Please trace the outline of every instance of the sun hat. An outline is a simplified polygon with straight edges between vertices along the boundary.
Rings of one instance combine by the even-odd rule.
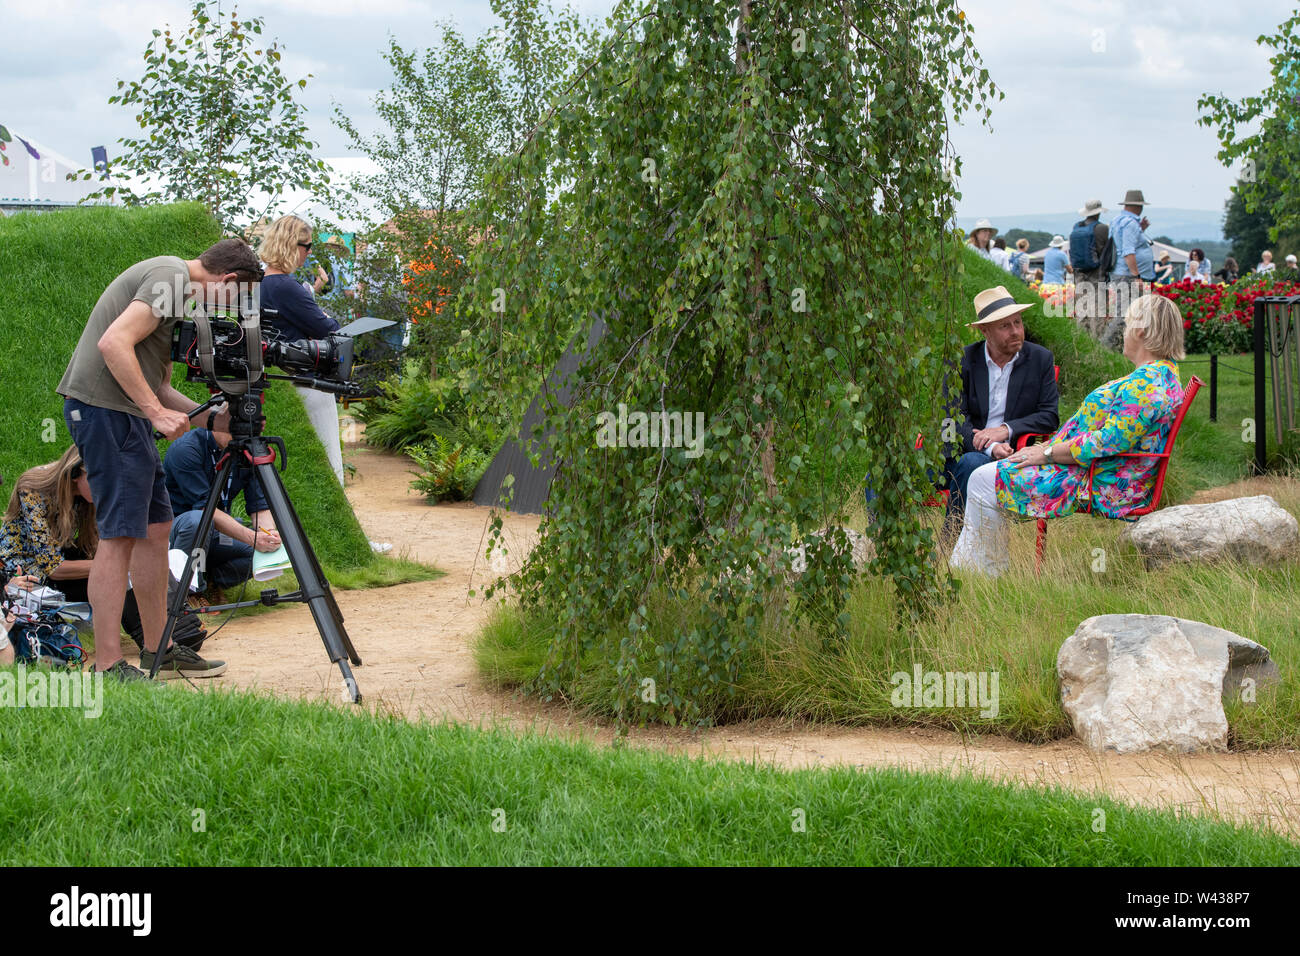
[[[970,235],[981,229],[990,229],[994,235],[998,231],[987,218],[980,218],[970,230]]]
[[[991,324],[998,321],[1021,313],[1032,307],[1030,304],[1018,303],[1003,285],[980,291],[974,298],[974,306],[976,314],[976,320],[967,324],[972,327]]]
[[[1049,247],[1054,248],[1061,248],[1067,245],[1067,242],[1062,235],[1054,235],[1049,243]]]
[[[1288,262],[1297,262],[1297,256],[1294,254],[1287,254],[1285,261]]]
[[[1143,191],[1139,189],[1131,189],[1126,192],[1125,200],[1118,204],[1122,206],[1133,205],[1140,205],[1144,206],[1148,204],[1144,198]]]
[[[1084,207],[1079,210],[1079,214],[1086,218],[1108,211],[1102,204],[1099,199],[1088,199]]]

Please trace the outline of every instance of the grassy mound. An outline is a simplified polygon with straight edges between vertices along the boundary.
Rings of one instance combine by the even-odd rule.
[[[108,207],[77,208],[41,215],[21,215],[0,219],[0,299],[7,312],[0,326],[0,414],[0,473],[9,483],[29,467],[54,460],[71,441],[62,417],[62,398],[54,392],[90,313],[103,290],[123,269],[140,260],[165,253],[193,259],[220,237],[219,228],[198,203],[128,209]],[[266,394],[268,433],[283,436],[289,449],[289,468],[282,476],[324,568],[338,587],[424,578],[434,572],[419,565],[375,556],[332,472],[299,398],[288,383],[274,383]],[[207,398],[206,389],[184,384],[178,371],[175,385],[197,399]],[[8,499],[8,486],[0,494]]]
[[[88,721],[75,709],[28,709],[5,718],[6,759],[0,762],[0,859],[7,865],[553,865],[847,864],[858,865],[1297,865],[1300,848],[1277,835],[1208,820],[1130,808],[1110,800],[894,770],[780,770],[763,766],[683,758],[460,727],[421,725],[245,693],[193,693],[180,686],[109,686],[100,717]],[[1105,831],[1093,832],[1097,807],[1105,810]]]

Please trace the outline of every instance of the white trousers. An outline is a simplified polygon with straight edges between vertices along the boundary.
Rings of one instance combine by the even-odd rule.
[[[344,475],[341,448],[341,439],[337,407],[335,398],[332,394],[314,389],[295,387],[296,391],[302,400],[312,425],[325,448],[328,460],[340,484],[344,484]]]
[[[949,561],[951,568],[979,571],[993,578],[1008,570],[1009,562],[1009,529],[1007,512],[997,504],[996,493],[997,462],[990,462],[971,473],[967,489],[963,528]]]

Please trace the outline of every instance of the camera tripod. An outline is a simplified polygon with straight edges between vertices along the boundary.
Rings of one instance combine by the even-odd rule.
[[[348,662],[359,667],[362,663],[343,625],[343,617],[276,468],[276,449],[280,457],[280,471],[287,469],[287,452],[282,438],[260,434],[265,420],[261,414],[263,389],[254,385],[241,395],[220,392],[191,412],[191,416],[224,401],[230,410],[231,440],[218,464],[217,474],[211,489],[181,579],[182,583],[171,599],[158,653],[154,657],[149,677],[155,678],[177,622],[188,612],[185,601],[196,566],[203,561],[218,504],[233,468],[255,471],[301,589],[281,596],[275,588],[263,591],[258,599],[213,607],[210,611],[293,602],[307,603],[330,660],[338,666],[344,680],[345,697],[357,704],[362,698]],[[305,378],[302,383],[325,387],[322,383]]]

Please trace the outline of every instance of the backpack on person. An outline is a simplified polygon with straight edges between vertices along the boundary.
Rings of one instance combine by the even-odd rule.
[[[1099,270],[1106,275],[1113,269],[1115,261],[1115,252],[1113,238],[1108,235],[1106,244],[1099,256],[1095,249],[1095,233],[1100,220],[1082,220],[1073,227],[1069,239],[1069,256],[1071,265],[1075,272],[1091,273]]]

